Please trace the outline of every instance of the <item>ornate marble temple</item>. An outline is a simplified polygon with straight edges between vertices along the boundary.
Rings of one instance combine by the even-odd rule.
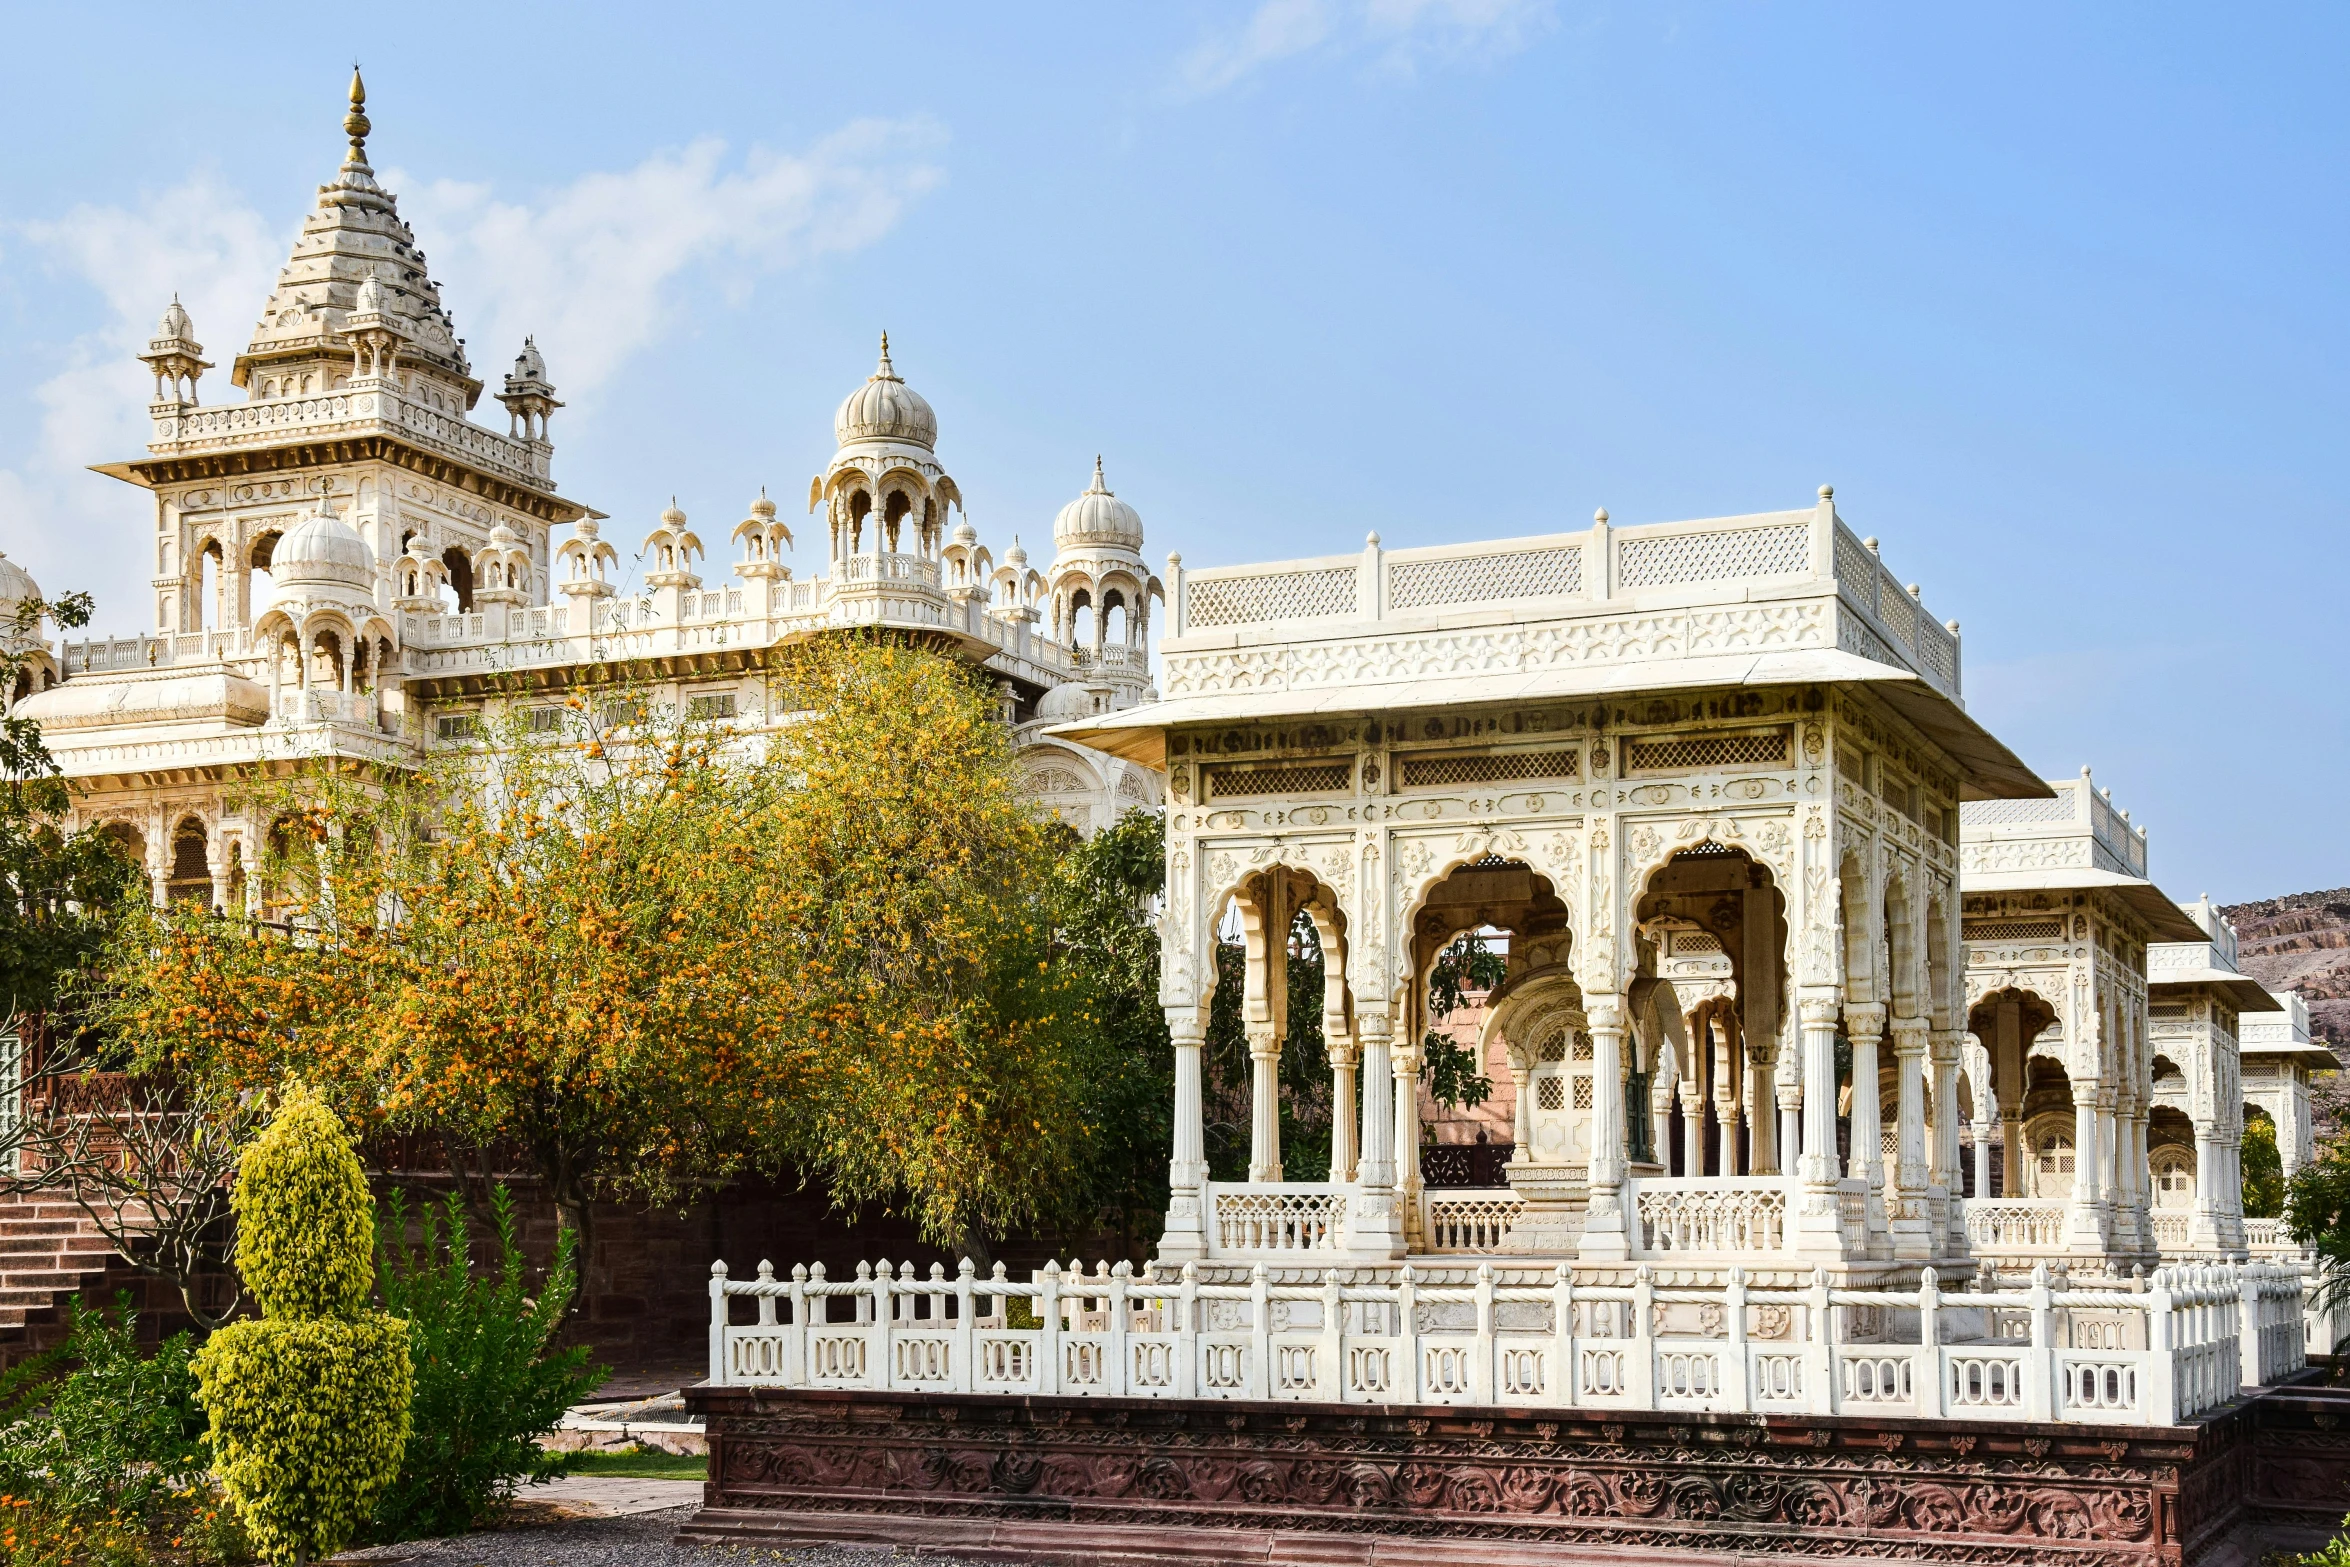
[[[505,432],[473,418],[486,387],[454,332],[422,247],[367,161],[363,85],[354,73],[343,162],[319,194],[230,379],[241,400],[202,403],[205,351],[175,298],[141,358],[154,371],[153,436],[145,455],[98,470],[152,492],[153,632],[35,647],[13,697],[15,712],[35,718],[76,790],[77,814],[119,836],[146,865],[157,899],[196,898],[239,909],[260,896],[253,866],[267,825],[242,819],[225,786],[245,768],[339,758],[395,765],[473,736],[497,708],[559,705],[572,684],[617,665],[648,672],[662,698],[754,731],[774,717],[762,668],[767,651],[844,626],[886,628],[923,636],[988,673],[1022,742],[1026,784],[1045,806],[1084,831],[1160,799],[1155,770],[1043,735],[1051,724],[1122,709],[1153,696],[1145,642],[1163,587],[1143,562],[1141,515],[1109,489],[1102,468],[1053,521],[1054,555],[1039,570],[1016,537],[1000,555],[979,540],[939,454],[936,413],[895,369],[885,336],[876,369],[837,409],[835,455],[808,490],[823,565],[795,576],[793,530],[763,493],[728,532],[733,569],[707,577],[702,536],[674,503],[644,536],[630,583],[607,516],[557,489],[549,424],[562,406],[539,345],[527,340],[493,395],[509,416]],[[19,567],[0,562],[0,608],[39,592]]]

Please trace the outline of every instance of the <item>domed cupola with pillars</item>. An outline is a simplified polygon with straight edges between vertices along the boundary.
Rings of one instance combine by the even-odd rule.
[[[1045,579],[1052,641],[1071,648],[1094,679],[1138,690],[1148,684],[1147,641],[1151,599],[1165,600],[1164,588],[1142,559],[1143,523],[1135,507],[1117,497],[1107,484],[1101,457],[1097,456],[1091,485],[1059,511],[1054,523],[1055,556]]]
[[[837,451],[824,473],[811,482],[810,511],[825,515],[833,580],[841,586],[876,575],[926,579],[936,588],[940,553],[946,541],[949,509],[963,506],[961,492],[936,457],[937,420],[931,406],[897,374],[883,333],[877,370],[842,402],[835,417]],[[882,565],[888,557],[913,557],[929,569]]]

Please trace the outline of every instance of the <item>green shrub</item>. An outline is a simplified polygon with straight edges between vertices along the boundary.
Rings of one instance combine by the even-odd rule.
[[[551,1346],[575,1287],[576,1234],[567,1228],[559,1234],[553,1266],[532,1299],[526,1260],[518,1244],[511,1194],[500,1185],[491,1194],[497,1263],[493,1274],[476,1278],[471,1267],[471,1231],[459,1196],[421,1210],[421,1245],[407,1245],[408,1213],[401,1193],[391,1193],[382,1225],[380,1291],[387,1310],[406,1321],[415,1373],[414,1426],[398,1478],[377,1502],[370,1536],[381,1541],[444,1536],[474,1529],[510,1501],[518,1481],[549,1479],[565,1472],[570,1455],[547,1452],[536,1440],[556,1427],[567,1408],[588,1396],[607,1374],[582,1346],[558,1350]]]
[[[295,1091],[242,1159],[231,1202],[238,1222],[236,1266],[267,1317],[292,1320],[349,1319],[363,1308],[373,1281],[374,1207],[361,1164],[338,1117],[314,1093]]]
[[[223,1515],[218,1490],[208,1474],[189,1334],[174,1335],[146,1357],[139,1350],[136,1318],[125,1299],[111,1311],[69,1301],[70,1335],[59,1348],[0,1377],[0,1563],[20,1567],[51,1563],[146,1563],[149,1544],[166,1542],[173,1563],[225,1562],[250,1559],[234,1520]],[[58,1366],[77,1361],[71,1376],[59,1377]]]
[[[50,1499],[64,1512],[89,1518],[114,1513],[143,1518],[164,1509],[173,1496],[203,1482],[208,1463],[202,1440],[205,1419],[197,1403],[192,1337],[184,1332],[161,1343],[151,1357],[140,1355],[135,1317],[125,1297],[110,1311],[87,1307],[78,1298],[68,1302],[70,1330],[62,1352],[79,1365],[52,1390],[43,1416],[14,1423],[1,1441],[0,1468],[8,1484],[20,1488],[37,1472]]]
[[[372,1277],[373,1206],[357,1156],[337,1117],[313,1094],[296,1090],[245,1156],[231,1200],[239,1221],[237,1262],[266,1316],[221,1328],[194,1359],[216,1471],[265,1562],[302,1564],[334,1553],[366,1523],[381,1492],[394,1480],[409,1433],[413,1384],[406,1321],[362,1308]]]

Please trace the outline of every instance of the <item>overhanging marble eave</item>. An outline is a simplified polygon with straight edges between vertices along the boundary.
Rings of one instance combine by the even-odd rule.
[[[1296,692],[1286,690],[1233,692],[1174,698],[1046,731],[1146,766],[1164,769],[1166,731],[1191,725],[1583,698],[1734,686],[1865,684],[1965,769],[1964,798],[2043,798],[2051,795],[2048,784],[1955,704],[1909,672],[1837,649],[1803,649],[1614,663],[1562,665],[1518,674],[1481,673],[1445,679],[1347,684]]]
[[[2099,868],[2054,866],[2000,871],[1961,870],[1961,895],[2027,892],[2104,891],[2116,897],[2148,924],[2150,942],[2201,940],[2205,933],[2150,880]]]

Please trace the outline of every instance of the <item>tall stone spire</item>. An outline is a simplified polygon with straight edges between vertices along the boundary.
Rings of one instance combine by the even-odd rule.
[[[350,143],[333,181],[323,185],[243,355],[237,359],[231,378],[239,386],[289,395],[277,368],[293,372],[293,393],[328,390],[327,360],[349,361],[352,351],[344,325],[371,277],[383,290],[384,308],[403,327],[402,363],[445,375],[451,395],[469,408],[481,390],[412,231],[398,215],[396,198],[379,185],[367,160],[366,138],[372,127],[365,110],[365,83],[355,67],[342,127]]]

